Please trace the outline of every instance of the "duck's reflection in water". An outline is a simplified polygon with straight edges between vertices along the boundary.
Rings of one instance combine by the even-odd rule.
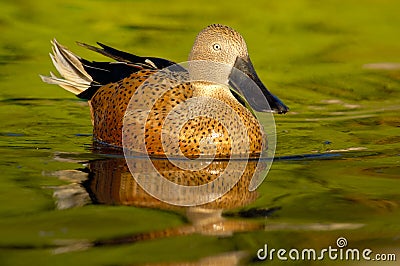
[[[184,215],[188,223],[181,226],[158,231],[149,232],[92,242],[89,246],[115,245],[181,235],[202,234],[224,236],[237,232],[260,230],[265,226],[264,221],[238,218],[238,217],[267,216],[271,210],[253,210],[242,212],[235,212],[235,210],[245,206],[256,200],[258,191],[249,191],[249,184],[254,176],[264,174],[260,169],[265,169],[265,167],[257,167],[258,164],[268,164],[264,161],[248,160],[245,164],[245,168],[240,170],[242,174],[237,183],[223,196],[213,201],[201,205],[190,207],[185,207],[168,204],[149,195],[136,181],[129,170],[126,160],[123,156],[114,156],[114,157],[90,161],[85,172],[88,172],[87,179],[82,182],[83,186],[93,203],[112,205],[123,205],[152,208],[171,211]],[[205,184],[218,178],[228,165],[229,160],[215,160],[206,167],[197,171],[183,170],[166,159],[151,159],[152,164],[163,177],[177,184],[189,186]],[[67,197],[60,197],[61,193],[58,189],[58,206],[62,208],[66,206],[72,206],[70,197],[66,202]],[[145,176],[153,169],[140,168],[143,158],[138,157],[136,163],[136,169],[140,169],[138,173]],[[76,205],[82,205],[88,197],[76,197],[77,201]],[[231,161],[231,167],[235,168],[235,161]],[[84,193],[75,191],[74,195],[81,195]],[[237,165],[243,166],[243,161]],[[62,201],[68,203],[63,205]]]
[[[202,233],[205,234],[230,234],[237,231],[254,230],[260,228],[259,224],[237,219],[223,219],[222,212],[242,207],[248,205],[256,199],[258,194],[257,191],[249,191],[249,185],[253,176],[262,172],[258,173],[258,169],[265,169],[262,167],[257,168],[258,163],[267,164],[256,160],[250,160],[246,162],[244,170],[239,168],[243,166],[243,162],[238,162],[238,167],[243,173],[237,183],[225,194],[221,197],[213,201],[198,206],[190,207],[181,207],[169,204],[157,199],[146,192],[136,181],[131,174],[124,158],[112,158],[108,159],[91,161],[88,166],[89,172],[89,178],[85,185],[90,195],[93,202],[98,203],[112,205],[127,205],[139,207],[146,207],[176,211],[184,214],[190,222],[189,226],[171,230],[172,234]],[[214,180],[219,177],[226,168],[229,162],[228,160],[216,160],[212,162],[205,168],[195,171],[181,169],[166,159],[150,159],[158,173],[168,180],[180,185],[191,186],[196,186],[205,184]],[[143,158],[135,158],[136,168],[140,173],[134,173],[146,176],[152,176],[154,169],[141,167]],[[141,236],[145,238],[150,238],[157,237],[156,234],[151,236]],[[231,161],[231,167],[235,167],[235,161]],[[164,188],[160,187],[157,189],[161,190]],[[147,166],[144,162],[142,166]]]
[[[163,202],[146,193],[129,171],[125,158],[114,158],[110,159],[91,161],[88,166],[90,173],[90,181],[88,187],[92,193],[93,199],[98,203],[116,205],[128,205],[166,209],[176,208],[172,205]],[[219,160],[211,162],[207,167],[195,171],[182,169],[167,159],[151,159],[154,169],[150,169],[143,158],[135,158],[135,174],[149,179],[153,177],[155,169],[162,177],[176,184],[184,186],[198,186],[206,184],[215,180],[225,171],[229,162],[228,160]],[[256,199],[257,195],[257,191],[249,191],[250,180],[255,175],[258,161],[251,160],[247,162],[239,162],[231,161],[231,169],[238,165],[238,171],[243,172],[237,183],[223,196],[200,206],[204,209],[230,209],[240,207],[247,205]],[[162,186],[156,188],[159,194],[165,193]],[[201,164],[204,162],[198,161],[190,164]],[[195,195],[188,195],[187,197],[195,197]],[[245,166],[244,171],[239,167],[243,168],[243,163]]]

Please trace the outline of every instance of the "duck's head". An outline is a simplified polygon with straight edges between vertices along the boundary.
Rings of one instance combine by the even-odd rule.
[[[272,111],[280,113],[286,113],[289,109],[288,107],[268,90],[261,81],[256,73],[248,54],[247,47],[243,37],[236,31],[230,27],[218,24],[213,24],[202,30],[197,36],[189,56],[189,61],[196,60],[201,60],[210,61],[227,65],[236,68],[244,73],[256,83],[261,90],[250,90],[237,88],[243,95],[254,110],[261,112],[268,112]],[[262,97],[261,93],[264,95],[268,102],[269,106],[265,103],[264,97]]]

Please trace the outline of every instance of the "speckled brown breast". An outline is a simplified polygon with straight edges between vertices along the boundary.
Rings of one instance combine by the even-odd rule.
[[[248,149],[251,156],[257,156],[261,151],[264,134],[258,120],[243,106],[233,97],[227,97],[219,95],[214,95],[217,99],[224,102],[228,107],[236,112],[240,119],[227,116],[227,111],[213,105],[212,101],[199,104],[196,108],[204,109],[211,113],[215,114],[214,118],[199,116],[188,119],[188,112],[181,112],[176,118],[176,124],[179,125],[165,134],[164,123],[167,117],[176,106],[192,97],[195,89],[192,83],[173,80],[172,84],[179,84],[171,88],[167,86],[171,83],[164,80],[179,78],[173,75],[152,75],[157,72],[153,70],[142,70],[131,75],[121,81],[103,86],[97,91],[90,101],[92,117],[94,128],[94,139],[115,146],[122,147],[122,129],[125,122],[124,137],[125,147],[141,153],[147,153],[152,156],[178,155],[179,149],[184,156],[194,158],[208,153],[209,146],[201,144],[206,140],[214,142],[215,148],[215,157],[221,158],[230,156],[232,152],[232,139],[238,140],[238,144],[248,136],[248,146],[238,150],[240,154]],[[220,121],[224,121],[237,129],[245,127],[247,136],[243,136],[237,133],[241,130],[234,130],[229,133]],[[140,106],[152,105],[151,112],[144,111]],[[144,133],[145,150],[138,145]],[[135,95],[133,102],[129,103],[135,92],[141,95]],[[178,138],[178,146],[174,145]],[[137,91],[142,84],[141,90]]]

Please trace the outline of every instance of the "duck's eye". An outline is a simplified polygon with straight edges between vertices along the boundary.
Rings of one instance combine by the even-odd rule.
[[[217,51],[221,50],[221,45],[217,43],[213,44],[213,48],[216,52]]]

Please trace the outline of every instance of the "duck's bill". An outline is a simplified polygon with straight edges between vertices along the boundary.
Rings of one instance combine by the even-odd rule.
[[[230,85],[239,93],[244,96],[249,105],[256,111],[261,112],[276,112],[282,114],[288,112],[289,108],[277,97],[271,93],[261,81],[256,73],[251,61],[249,57],[244,58],[238,57],[236,60],[235,64],[230,76]],[[235,68],[239,70],[248,76],[258,86],[254,86],[254,84],[250,84],[247,78],[242,75],[235,73]]]

